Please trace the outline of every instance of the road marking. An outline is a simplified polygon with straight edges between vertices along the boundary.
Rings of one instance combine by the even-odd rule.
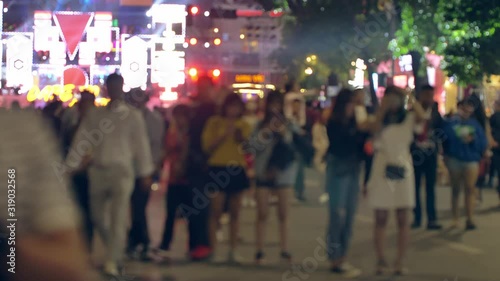
[[[411,240],[412,242],[416,242],[424,240],[431,239],[442,244],[450,249],[462,252],[471,255],[479,255],[484,254],[484,251],[478,248],[466,245],[462,243],[455,242],[449,241],[445,239],[437,237],[435,232],[431,232],[425,231],[427,232],[422,232],[415,234],[417,235],[412,235]],[[362,215],[357,215],[357,220],[363,223],[372,223],[375,221],[370,217]]]

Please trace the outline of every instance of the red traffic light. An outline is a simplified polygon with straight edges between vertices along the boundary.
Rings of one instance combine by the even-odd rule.
[[[195,15],[199,13],[199,8],[195,6],[193,6],[192,8],[191,6],[190,13],[193,15]]]

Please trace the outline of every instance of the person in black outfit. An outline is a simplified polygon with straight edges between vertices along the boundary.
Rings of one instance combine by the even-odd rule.
[[[422,210],[420,194],[422,176],[425,176],[426,201],[427,221],[427,230],[438,230],[442,228],[437,222],[435,190],[437,175],[437,160],[440,140],[439,137],[439,128],[441,128],[443,120],[438,110],[437,104],[434,100],[434,87],[427,85],[422,87],[418,99],[422,106],[428,115],[428,120],[420,125],[416,129],[416,136],[411,148],[414,168],[415,181],[416,203],[414,210],[414,220],[412,228],[420,228],[422,221]]]
[[[490,117],[490,124],[493,138],[496,143],[500,143],[500,100],[495,101],[495,110],[494,114]],[[500,148],[498,145],[492,149],[493,153],[492,160],[492,165],[496,171],[500,179],[500,175]],[[497,188],[497,190],[500,200],[500,180],[499,180]]]
[[[190,255],[192,260],[203,260],[207,258],[211,255],[210,244],[208,232],[209,204],[209,198],[206,198],[203,192],[208,179],[208,158],[202,149],[201,140],[202,133],[206,122],[209,118],[215,115],[217,111],[217,106],[211,96],[214,86],[213,80],[207,76],[203,76],[198,78],[197,93],[194,99],[191,109],[193,114],[190,124],[190,129],[189,133],[190,143],[187,162],[187,177],[193,180],[190,183],[193,194],[193,204],[197,212],[190,215],[189,218],[196,227],[196,230],[192,232],[194,242],[190,246]]]

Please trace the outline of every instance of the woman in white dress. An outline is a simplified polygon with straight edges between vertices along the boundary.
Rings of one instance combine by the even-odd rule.
[[[415,191],[412,158],[410,152],[410,145],[412,141],[415,123],[425,118],[425,113],[419,104],[411,97],[409,102],[414,111],[408,112],[405,107],[406,94],[404,90],[392,86],[387,88],[380,107],[376,114],[375,120],[369,121],[364,126],[374,133],[374,146],[375,152],[371,174],[367,186],[370,202],[375,212],[375,222],[374,241],[378,262],[376,272],[381,275],[389,268],[385,258],[384,247],[385,233],[389,212],[395,209],[398,227],[398,254],[394,266],[394,273],[400,275],[406,273],[403,264],[409,233],[409,223],[408,214],[415,204]]]

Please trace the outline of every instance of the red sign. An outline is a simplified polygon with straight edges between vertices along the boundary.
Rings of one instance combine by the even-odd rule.
[[[59,27],[64,41],[66,43],[67,49],[70,59],[74,58],[78,49],[79,44],[86,30],[90,23],[92,18],[92,14],[88,13],[77,14],[67,13],[55,13],[54,18],[56,23]]]

